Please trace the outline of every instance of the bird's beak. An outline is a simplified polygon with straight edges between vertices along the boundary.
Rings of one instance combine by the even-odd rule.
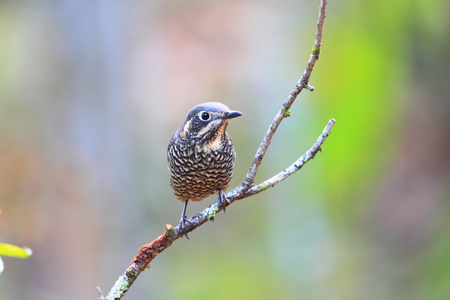
[[[223,118],[224,119],[229,119],[241,116],[242,114],[241,112],[237,111],[230,111],[232,112],[228,112]]]

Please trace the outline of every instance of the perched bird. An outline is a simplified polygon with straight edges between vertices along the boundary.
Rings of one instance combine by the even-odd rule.
[[[170,184],[177,199],[184,202],[184,206],[180,221],[181,228],[185,229],[186,213],[188,200],[199,201],[218,192],[221,205],[227,200],[224,192],[229,185],[232,178],[235,159],[235,153],[232,142],[226,131],[229,119],[243,115],[237,111],[231,111],[226,105],[216,102],[208,102],[196,106],[190,110],[184,123],[173,136],[168,146],[167,155],[170,173]]]

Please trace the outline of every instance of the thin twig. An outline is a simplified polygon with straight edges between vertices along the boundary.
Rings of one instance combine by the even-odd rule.
[[[321,0],[315,40],[313,48],[307,65],[303,74],[275,117],[264,137],[258,149],[244,181],[237,187],[225,195],[230,203],[254,195],[274,186],[300,169],[306,163],[312,159],[321,150],[321,146],[330,133],[335,121],[331,119],[319,137],[311,148],[302,156],[286,169],[269,179],[255,186],[253,184],[257,171],[262,160],[280,123],[285,117],[289,116],[289,109],[303,88],[313,91],[315,88],[309,85],[309,80],[316,61],[318,60],[321,46],[323,25],[326,11],[327,0]],[[141,272],[150,267],[150,262],[159,254],[166,249],[176,240],[182,237],[186,232],[190,232],[208,221],[213,219],[217,213],[223,209],[222,205],[217,201],[189,220],[185,230],[181,230],[179,226],[173,227],[168,224],[161,235],[152,242],[141,247],[137,255],[126,270],[119,278],[111,289],[105,299],[98,287],[101,300],[120,300],[137,278]]]
[[[295,87],[291,92],[272,122],[264,137],[249,169],[245,181],[237,187],[237,191],[242,194],[252,186],[258,169],[264,156],[279,125],[283,119],[289,115],[289,110],[299,93],[305,88],[313,92],[314,88],[308,84],[314,66],[319,57],[322,41],[323,26],[326,15],[327,0],[322,0],[320,5],[319,12],[316,35],[314,45],[311,52],[310,57],[304,72],[300,79],[298,81]]]
[[[324,129],[322,133],[318,138],[315,144],[306,152],[290,166],[274,176],[255,186],[253,186],[245,192],[244,197],[248,197],[259,193],[269,188],[274,186],[288,177],[299,170],[309,161],[314,158],[317,153],[321,150],[321,146],[325,140],[331,132],[331,130],[335,123],[335,119],[330,119],[327,125]]]

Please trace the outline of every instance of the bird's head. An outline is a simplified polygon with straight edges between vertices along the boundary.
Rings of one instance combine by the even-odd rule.
[[[203,103],[196,106],[190,110],[184,123],[179,131],[179,137],[186,141],[194,139],[203,141],[204,142],[212,142],[225,133],[228,122],[231,118],[240,117],[242,113],[235,111],[231,111],[226,105],[216,102],[206,102],[208,103]]]

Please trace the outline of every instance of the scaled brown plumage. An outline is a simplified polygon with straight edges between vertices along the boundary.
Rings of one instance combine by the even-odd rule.
[[[235,159],[235,153],[232,142],[226,130],[229,119],[241,116],[240,112],[230,111],[228,107],[220,103],[214,102],[199,104],[190,110],[184,123],[171,139],[168,148],[168,159],[170,174],[170,184],[177,199],[185,202],[180,222],[180,224],[184,229],[186,217],[185,213],[188,200],[199,201],[215,193],[219,193],[219,200],[226,200],[224,192],[228,187],[232,178]]]

